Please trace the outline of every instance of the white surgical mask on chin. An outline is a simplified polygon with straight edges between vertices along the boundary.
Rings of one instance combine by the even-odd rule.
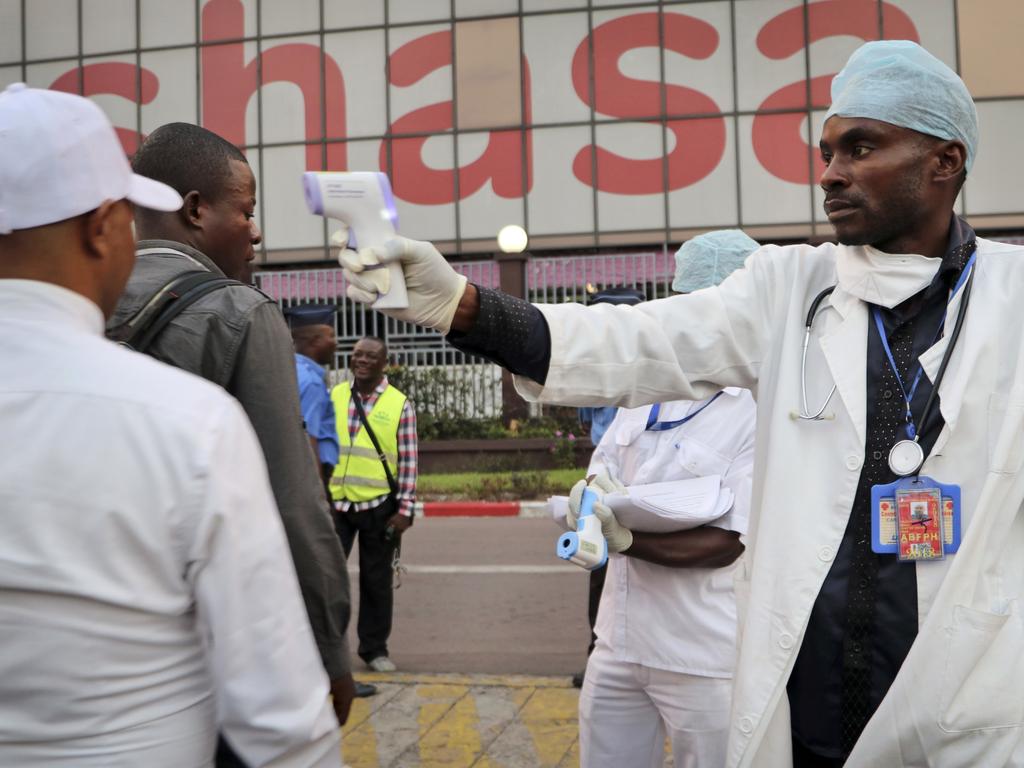
[[[941,264],[941,260],[916,254],[888,254],[869,246],[851,246],[839,245],[836,266],[839,286],[848,293],[866,302],[888,308],[894,307],[923,290],[931,283]]]

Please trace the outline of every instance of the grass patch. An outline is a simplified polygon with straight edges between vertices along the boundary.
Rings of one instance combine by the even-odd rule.
[[[566,495],[573,484],[585,475],[585,468],[563,468],[550,470],[527,470],[511,472],[469,472],[419,475],[417,482],[417,498],[421,501],[502,501],[545,500],[552,495]]]

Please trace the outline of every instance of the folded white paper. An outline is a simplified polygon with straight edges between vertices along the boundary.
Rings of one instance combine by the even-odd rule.
[[[704,477],[632,486],[624,492],[604,495],[604,503],[612,509],[620,523],[631,530],[658,533],[691,529],[717,520],[729,510],[733,503],[733,495],[730,489],[722,486],[720,475],[711,475]],[[565,530],[568,507],[568,497],[556,496],[549,499],[549,506],[554,521]]]

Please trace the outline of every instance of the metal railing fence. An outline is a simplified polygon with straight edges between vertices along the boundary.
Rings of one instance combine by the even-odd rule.
[[[337,307],[334,321],[338,344],[329,378],[334,383],[345,375],[354,343],[366,335],[380,336],[387,342],[392,363],[411,372],[403,378],[421,413],[427,408],[431,415],[478,419],[502,415],[501,371],[497,366],[471,357],[450,346],[441,334],[393,319],[347,299],[342,271],[338,266],[308,269],[261,271],[256,276],[257,286],[286,309],[293,305],[313,302]],[[663,250],[638,253],[528,258],[525,265],[527,298],[536,303],[585,302],[588,286],[597,289],[614,286],[642,287],[649,300],[669,294],[674,270],[673,254]],[[499,287],[499,266],[497,261],[454,262],[452,266],[474,283],[486,287]],[[530,413],[540,415],[543,410],[534,405]]]
[[[592,255],[532,258],[527,263],[526,283],[529,300],[539,303],[557,303],[567,301],[586,303],[587,286],[597,290],[609,287],[626,286],[642,289],[649,300],[666,296],[670,293],[675,266],[673,253],[663,250],[655,251],[607,255]]]
[[[349,301],[345,294],[346,284],[340,267],[258,272],[256,276],[257,286],[280,304],[282,309],[309,302],[334,306],[337,310],[334,318],[337,348],[329,379],[333,383],[342,379],[347,371],[352,348],[359,339],[369,335],[382,337],[387,343],[392,364],[402,368],[415,369],[418,375],[406,377],[411,385],[407,394],[422,408],[439,409],[451,414],[474,418],[500,416],[502,407],[500,369],[494,365],[466,355],[448,344],[441,334],[390,318],[363,305]],[[454,263],[453,267],[474,283],[487,287],[498,287],[498,264],[492,261]],[[416,392],[417,386],[425,387],[430,384],[430,391]],[[430,371],[438,371],[438,376],[423,375]]]

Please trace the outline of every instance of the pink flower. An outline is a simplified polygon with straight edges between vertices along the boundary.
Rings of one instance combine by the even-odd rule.
[[[575,441],[576,438],[573,433],[569,433],[568,436],[567,435],[569,441]]]
[[[564,435],[563,434],[561,430],[557,430],[553,433],[555,437],[560,438]]]

